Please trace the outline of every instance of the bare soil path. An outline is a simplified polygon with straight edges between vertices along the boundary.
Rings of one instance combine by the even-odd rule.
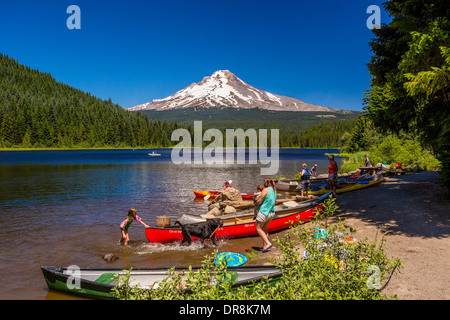
[[[385,182],[376,187],[338,195],[338,204],[341,210],[339,217],[347,219],[346,224],[356,229],[356,238],[360,239],[379,240],[384,236],[386,240],[385,249],[388,257],[400,258],[403,268],[394,275],[384,291],[388,295],[397,294],[399,300],[450,300],[450,204],[449,195],[444,192],[437,183],[438,173],[431,171],[426,171],[420,173],[386,178]],[[260,264],[262,258],[268,262],[280,253],[277,248],[273,248],[270,253],[258,254],[256,258]],[[283,235],[279,233],[269,236],[273,238]]]

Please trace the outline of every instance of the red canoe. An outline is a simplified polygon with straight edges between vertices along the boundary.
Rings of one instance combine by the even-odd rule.
[[[268,227],[269,232],[279,231],[288,228],[301,222],[307,222],[313,219],[316,213],[317,209],[321,210],[323,201],[333,193],[330,192],[309,202],[304,203],[300,202],[298,207],[287,208],[282,205],[278,205],[275,209],[276,213],[275,217],[270,223]],[[255,227],[255,220],[253,220],[253,213],[249,214],[236,216],[223,219],[224,225],[215,232],[215,239],[228,239],[245,237],[257,235]],[[165,243],[181,241],[183,238],[180,226],[159,227],[154,227],[146,228],[146,236],[149,242],[156,243]],[[198,240],[198,238],[193,237],[193,240]]]
[[[217,191],[201,191],[195,190],[194,193],[197,198],[203,198],[207,195],[210,195],[210,199],[214,199],[216,197],[221,193]],[[253,194],[241,193],[241,196],[243,200],[253,200]]]

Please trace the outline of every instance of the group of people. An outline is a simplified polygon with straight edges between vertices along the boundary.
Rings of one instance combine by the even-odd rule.
[[[317,163],[309,170],[307,164],[303,162],[302,169],[300,173],[301,179],[300,187],[301,197],[308,196],[308,192],[310,189],[310,182],[311,176],[317,176]],[[337,186],[338,178],[338,165],[334,159],[334,155],[329,155],[328,158],[329,162],[328,169],[328,185],[331,191],[335,191]]]
[[[269,240],[268,225],[275,215],[276,190],[274,181],[270,178],[266,178],[264,181],[264,185],[259,185],[257,188],[257,193],[254,194],[255,210],[254,218],[256,221],[256,230],[263,240],[262,252],[267,252],[272,247],[272,243]],[[143,222],[142,218],[137,215],[137,208],[130,208],[127,215],[120,225],[120,228],[122,236],[118,243],[123,243],[124,245],[128,245],[130,240],[128,230],[133,221],[137,221],[146,228],[150,227]],[[230,187],[230,181],[227,180],[226,187]]]
[[[254,218],[256,221],[256,231],[263,241],[262,252],[266,252],[273,246],[269,239],[268,227],[275,214],[275,204],[277,195],[274,181],[270,178],[264,178],[264,185],[258,185],[256,194],[254,192],[254,201],[255,205],[254,214]],[[125,245],[129,244],[129,238],[128,229],[133,221],[137,221],[145,227],[150,227],[142,221],[142,218],[137,215],[137,208],[130,208],[128,214],[120,225],[122,236],[119,242]],[[306,163],[302,163],[301,178],[301,196],[307,195],[309,188],[311,176],[315,176],[317,173],[317,163],[309,170]],[[337,182],[337,175],[338,167],[333,155],[328,156],[329,162],[328,170],[329,174],[328,177],[330,189],[335,190]],[[231,181],[226,181],[225,188],[230,187]]]
[[[276,190],[274,181],[270,178],[265,178],[264,185],[258,185],[256,194],[254,192],[254,200],[255,204],[254,211],[254,217],[256,220],[256,230],[263,241],[263,246],[261,249],[263,253],[267,251],[273,246],[269,239],[268,228],[270,222],[275,215]],[[310,187],[310,180],[311,176],[316,176],[317,172],[317,163],[309,171],[307,164],[303,162],[301,173],[300,171],[301,179],[301,184],[300,186],[301,196],[308,195],[308,191]],[[336,191],[338,166],[333,155],[328,155],[329,163],[328,170],[329,174],[328,177],[330,190]]]

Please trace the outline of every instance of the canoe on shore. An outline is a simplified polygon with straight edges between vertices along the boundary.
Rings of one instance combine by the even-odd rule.
[[[319,197],[310,201],[295,202],[295,201],[288,202],[275,206],[275,216],[268,226],[268,232],[273,232],[286,229],[301,222],[307,222],[313,220],[317,210],[321,210],[323,201],[334,193],[329,192]],[[253,218],[253,209],[244,213],[239,213],[217,217],[223,222],[223,226],[217,229],[215,236],[216,239],[227,239],[247,237],[257,235],[255,226],[256,222]],[[152,227],[146,228],[146,236],[149,242],[156,243],[160,243],[179,242],[183,239],[181,227],[177,225],[162,227]],[[204,221],[193,223],[201,224],[207,222],[206,218]],[[192,240],[199,240],[195,237],[192,237]]]
[[[197,198],[203,198],[208,195],[210,195],[210,197],[208,198],[212,199],[216,198],[220,193],[219,191],[203,191],[195,190],[194,193]],[[241,196],[243,200],[253,200],[253,194],[241,193]]]
[[[104,269],[82,268],[74,270],[64,267],[50,267],[44,266],[40,268],[49,289],[73,295],[94,299],[116,299],[111,291],[119,282],[119,278],[125,275],[123,268],[119,269]],[[228,267],[227,270],[231,275],[232,287],[239,287],[243,286],[248,287],[253,286],[253,281],[258,282],[264,277],[269,276],[269,281],[274,283],[280,280],[282,274],[280,270],[274,266],[241,266],[239,267]],[[129,283],[133,288],[136,284],[141,289],[149,290],[156,289],[159,281],[161,281],[169,276],[168,268],[138,268],[130,270],[130,276]],[[175,267],[175,274],[189,273],[189,267]],[[193,267],[191,271],[195,272],[202,267]],[[186,287],[184,290],[188,293],[191,289]]]
[[[342,184],[336,188],[335,193],[339,194],[352,191],[364,189],[371,187],[377,186],[378,185],[384,181],[384,179],[380,179],[382,180],[375,180],[369,181],[367,180],[355,182],[350,182],[343,184]],[[309,190],[309,194],[315,195],[319,195],[324,194],[330,191],[330,190],[325,187],[327,186],[320,186],[320,187]]]
[[[278,191],[299,192],[300,190],[301,180],[275,180],[276,186],[276,190]],[[338,182],[342,184],[349,183],[347,182],[352,182],[364,180],[370,180],[373,178],[368,174],[361,175],[357,174],[359,175],[355,175],[347,177],[339,177]],[[310,180],[310,184],[311,188],[317,187],[323,184],[328,184],[328,178],[322,179],[315,178]]]

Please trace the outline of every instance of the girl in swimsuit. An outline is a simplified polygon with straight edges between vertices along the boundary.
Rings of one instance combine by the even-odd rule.
[[[122,235],[121,240],[120,238],[119,243],[123,243],[124,245],[128,245],[129,241],[128,229],[131,224],[134,220],[138,221],[141,224],[146,228],[150,227],[142,221],[142,218],[137,215],[137,209],[135,208],[130,208],[128,214],[121,224],[120,223],[120,228]]]

